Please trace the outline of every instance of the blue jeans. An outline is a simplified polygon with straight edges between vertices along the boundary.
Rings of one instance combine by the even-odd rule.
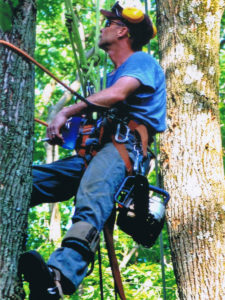
[[[125,177],[126,173],[126,169],[123,161],[117,150],[112,143],[107,143],[92,160],[85,171],[84,159],[75,156],[46,165],[40,166],[35,166],[33,171],[34,177],[34,185],[31,202],[31,206],[46,202],[53,202],[64,201],[76,195],[76,209],[74,218],[92,224],[100,233],[105,223],[111,214],[114,206],[114,196]],[[47,264],[60,270],[63,275],[74,285],[74,290],[79,286],[86,274],[89,261],[83,254],[70,248],[62,247],[52,253]]]

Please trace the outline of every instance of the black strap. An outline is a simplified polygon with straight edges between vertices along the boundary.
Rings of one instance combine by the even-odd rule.
[[[99,272],[100,286],[101,300],[105,300],[104,299],[103,283],[102,268],[102,263],[101,254],[101,250],[100,243],[98,249],[98,254],[99,268]]]

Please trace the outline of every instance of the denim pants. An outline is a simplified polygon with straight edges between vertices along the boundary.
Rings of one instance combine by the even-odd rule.
[[[111,214],[114,206],[114,196],[125,177],[126,173],[126,169],[123,161],[117,150],[111,142],[104,145],[104,146],[91,161],[86,170],[83,158],[76,156],[70,157],[47,165],[35,166],[33,170],[34,184],[31,202],[31,206],[43,203],[64,201],[76,195],[76,204],[75,219],[87,222],[93,225],[100,233],[105,223]],[[61,247],[52,253],[47,264],[60,270],[64,277],[71,282],[75,291],[87,273],[88,261],[86,256],[82,255],[82,253],[66,247]]]

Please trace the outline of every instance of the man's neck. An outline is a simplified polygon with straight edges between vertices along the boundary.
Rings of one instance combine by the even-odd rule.
[[[113,48],[109,48],[107,52],[115,67],[116,70],[120,65],[121,65],[127,60],[129,56],[130,56],[135,52],[129,47],[117,47]]]

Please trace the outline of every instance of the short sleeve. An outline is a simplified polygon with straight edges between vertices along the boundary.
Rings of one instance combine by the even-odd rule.
[[[147,54],[143,52],[137,52],[130,56],[123,66],[122,67],[120,72],[119,77],[127,76],[132,77],[133,77],[139,80],[144,87],[148,87],[153,92],[155,91],[157,87],[158,76],[158,64],[156,60],[154,58]]]

